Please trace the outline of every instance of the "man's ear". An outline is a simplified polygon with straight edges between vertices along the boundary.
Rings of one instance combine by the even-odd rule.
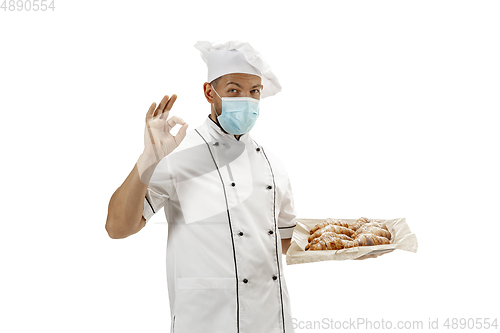
[[[213,98],[214,93],[212,88],[210,84],[211,83],[205,82],[203,85],[204,93],[205,97],[209,103],[213,103],[214,101],[213,102],[214,96]]]

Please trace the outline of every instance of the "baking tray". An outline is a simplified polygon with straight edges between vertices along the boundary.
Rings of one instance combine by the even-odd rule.
[[[416,235],[412,233],[407,223],[405,218],[387,219],[373,219],[385,223],[391,233],[391,244],[387,244],[371,246],[362,246],[338,250],[327,250],[305,251],[304,248],[308,243],[309,231],[313,226],[326,220],[327,219],[320,219],[296,218],[297,225],[294,229],[291,244],[286,254],[287,265],[332,260],[350,260],[358,258],[366,254],[374,254],[387,252],[394,249],[398,249],[416,253],[417,252],[418,244]],[[353,224],[358,219],[341,219],[349,224]]]

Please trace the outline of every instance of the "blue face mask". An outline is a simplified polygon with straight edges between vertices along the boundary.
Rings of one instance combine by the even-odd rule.
[[[253,127],[259,115],[259,101],[260,100],[248,97],[220,97],[218,93],[214,90],[216,93],[222,100],[222,114],[217,116],[218,121],[224,130],[229,133],[236,135],[240,135],[249,132]]]

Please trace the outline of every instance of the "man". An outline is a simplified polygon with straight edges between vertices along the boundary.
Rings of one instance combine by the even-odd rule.
[[[249,133],[260,113],[260,99],[273,95],[281,90],[280,84],[258,52],[247,43],[233,41],[223,44],[199,42],[195,45],[208,67],[208,78],[202,87],[211,111],[203,124],[187,133],[187,124],[177,116],[167,117],[177,96],[165,96],[158,107],[153,103],[146,116],[145,148],[132,171],[110,199],[106,229],[111,238],[124,238],[141,230],[150,218],[163,207],[168,224],[167,259],[167,277],[171,314],[171,332],[264,333],[294,333],[289,296],[283,272],[282,254],[286,253],[296,224],[292,190],[285,168],[275,155],[254,140]],[[169,130],[177,124],[182,125],[175,137]]]

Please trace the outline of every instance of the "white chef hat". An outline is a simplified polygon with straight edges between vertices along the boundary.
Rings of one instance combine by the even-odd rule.
[[[277,77],[272,72],[269,65],[264,61],[259,52],[254,49],[249,43],[242,42],[236,40],[230,41],[223,44],[218,44],[206,41],[199,41],[194,45],[201,53],[202,58],[207,65],[208,69],[208,76],[207,81],[210,82],[226,74],[235,73],[245,73],[259,76],[262,80],[263,89],[261,93],[261,98],[272,96],[281,91],[281,86]]]

